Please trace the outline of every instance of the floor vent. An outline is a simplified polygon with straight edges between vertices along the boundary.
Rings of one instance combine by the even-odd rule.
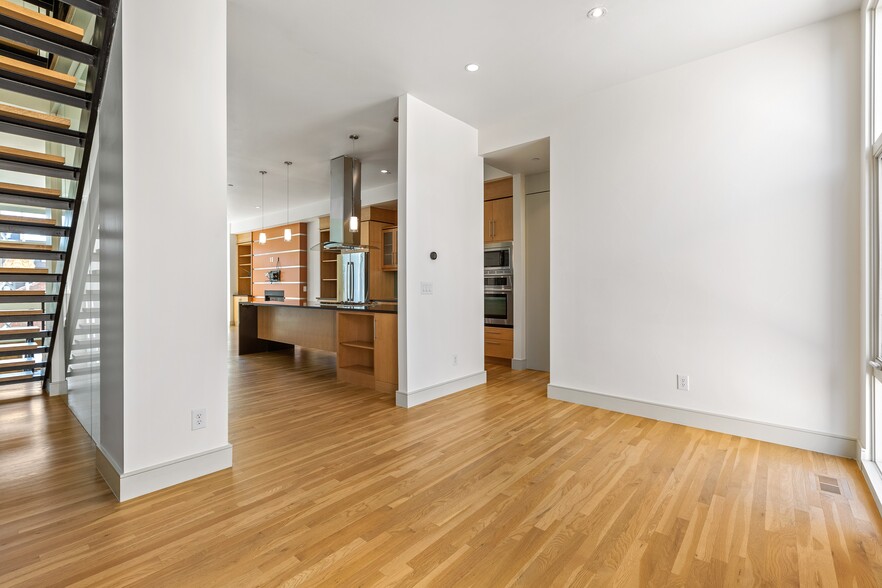
[[[818,475],[819,485],[821,491],[826,492],[833,494],[841,495],[841,490],[839,486],[839,481],[835,478],[830,477],[826,476]]]

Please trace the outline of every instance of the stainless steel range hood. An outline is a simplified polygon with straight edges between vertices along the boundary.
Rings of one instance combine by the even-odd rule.
[[[331,180],[330,185],[330,222],[329,241],[320,244],[323,250],[340,251],[361,250],[360,232],[358,228],[354,231],[350,231],[350,220],[352,216],[361,217],[361,160],[346,156],[340,156],[330,161]]]

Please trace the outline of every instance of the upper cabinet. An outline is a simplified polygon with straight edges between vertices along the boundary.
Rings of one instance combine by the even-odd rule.
[[[397,211],[375,207],[366,207],[362,209],[361,226],[361,241],[362,245],[369,248],[368,262],[369,266],[369,276],[368,281],[370,298],[377,300],[393,300],[397,298],[396,285],[397,255]],[[390,268],[386,258],[387,243],[388,235],[391,230],[393,236],[393,255],[391,260],[395,266]]]
[[[485,243],[513,241],[513,178],[509,177],[484,183],[484,239]]]
[[[397,271],[398,267],[398,227],[392,227],[383,229],[382,238],[383,236],[382,249],[382,269],[385,271]]]

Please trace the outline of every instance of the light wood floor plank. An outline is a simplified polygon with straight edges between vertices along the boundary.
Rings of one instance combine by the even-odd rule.
[[[545,374],[489,366],[489,384],[409,410],[396,408],[392,397],[335,380],[333,355],[299,350],[239,357],[230,346],[230,439],[234,446],[234,468],[118,505],[94,469],[94,447],[61,399],[35,395],[25,386],[0,398],[0,586],[327,586],[573,586],[882,585],[882,522],[854,461],[547,399]],[[840,493],[822,490],[822,480],[832,481]]]

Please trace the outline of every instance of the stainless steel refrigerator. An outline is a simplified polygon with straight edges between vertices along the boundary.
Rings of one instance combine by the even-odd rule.
[[[369,300],[368,267],[368,252],[348,252],[340,254],[338,266],[338,298],[341,303],[348,304],[367,304]]]

